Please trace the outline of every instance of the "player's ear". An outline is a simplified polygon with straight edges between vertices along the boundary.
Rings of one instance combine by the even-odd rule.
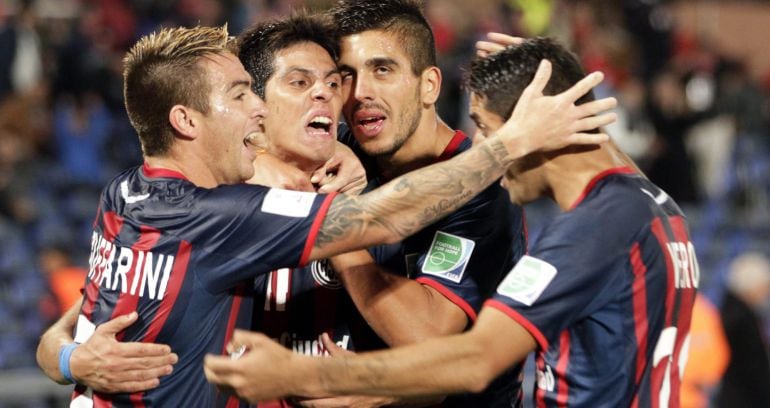
[[[431,105],[435,104],[438,99],[440,93],[442,78],[441,70],[435,66],[431,66],[422,71],[421,78],[421,100],[423,104]]]
[[[173,106],[169,112],[169,123],[179,136],[190,139],[194,139],[197,135],[200,126],[200,122],[198,119],[198,112],[183,105],[178,104]]]

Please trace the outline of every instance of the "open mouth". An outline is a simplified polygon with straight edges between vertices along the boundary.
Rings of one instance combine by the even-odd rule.
[[[373,117],[368,117],[358,120],[358,124],[369,130],[372,130],[377,127],[382,125],[382,123],[386,118],[383,116],[371,116]]]
[[[307,126],[309,133],[314,134],[330,134],[333,122],[331,118],[326,116],[315,116],[310,121]]]
[[[253,148],[259,150],[264,150],[267,145],[265,137],[264,129],[264,125],[260,123],[259,130],[253,131],[247,134],[243,140],[243,144],[247,147]]]
[[[357,119],[355,123],[358,130],[358,134],[368,137],[375,137],[381,133],[386,117],[382,115],[357,115]]]

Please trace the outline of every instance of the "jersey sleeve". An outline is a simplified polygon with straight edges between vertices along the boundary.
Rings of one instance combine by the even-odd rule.
[[[200,259],[199,262],[214,263],[211,270],[218,270],[227,275],[219,276],[215,273],[203,279],[217,282],[216,287],[255,276],[277,268],[302,266],[307,262],[318,232],[335,195],[328,195],[247,185],[218,187],[209,191],[210,198],[197,200],[205,204],[198,210],[200,214],[196,217],[191,217],[191,221],[200,223],[199,228],[210,233],[201,235],[201,242],[197,244],[199,249],[205,252],[208,259]],[[216,263],[223,264],[227,263],[227,267],[216,268]],[[239,269],[236,264],[243,264]]]
[[[430,230],[435,231],[432,237],[427,237],[429,244],[420,253],[408,255],[416,257],[415,277],[417,281],[436,290],[463,310],[473,322],[476,318],[478,310],[500,280],[513,264],[514,253],[519,252],[514,246],[526,245],[522,240],[514,239],[511,206],[506,197],[500,190],[499,186],[493,185],[460,209],[439,222]]]
[[[623,279],[616,264],[623,257],[618,257],[618,251],[625,247],[624,238],[613,232],[612,226],[605,228],[599,223],[596,215],[580,209],[558,216],[542,234],[529,255],[523,257],[509,273],[498,287],[496,293],[485,305],[499,309],[528,330],[544,350],[548,349],[548,344],[558,338],[560,332],[576,321],[588,315],[611,297],[606,290],[617,284]]]

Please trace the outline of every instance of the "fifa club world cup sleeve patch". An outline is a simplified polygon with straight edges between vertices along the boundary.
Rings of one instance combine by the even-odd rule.
[[[264,198],[261,210],[262,212],[291,217],[303,218],[309,215],[316,193],[284,190],[276,188],[271,188]]]
[[[497,289],[497,293],[510,298],[525,305],[530,306],[534,303],[557,274],[557,270],[552,264],[525,254],[504,279]]]
[[[435,235],[422,267],[422,273],[428,274],[444,278],[456,283],[460,282],[476,243],[472,240],[439,231],[437,231]]]

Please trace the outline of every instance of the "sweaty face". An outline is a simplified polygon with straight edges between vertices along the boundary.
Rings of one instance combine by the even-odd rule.
[[[305,42],[293,45],[278,52],[274,60],[274,73],[267,81],[265,89],[265,98],[269,113],[265,123],[266,135],[270,152],[286,161],[295,165],[304,170],[314,171],[333,155],[337,133],[337,125],[342,104],[341,89],[341,77],[334,62],[328,52],[315,43]]]
[[[411,64],[402,46],[402,39],[397,35],[381,30],[372,30],[342,38],[340,68],[343,75],[344,116],[358,142],[366,153],[373,156],[388,155],[395,153],[415,131],[419,124],[421,112],[420,85],[421,78],[412,73]]]
[[[501,181],[501,185],[508,191],[510,199],[513,203],[521,205],[531,202],[541,197],[546,186],[542,177],[542,156],[538,154],[531,154],[514,162],[506,171]],[[497,114],[485,108],[486,99],[473,92],[470,97],[469,109],[471,118],[477,126],[477,131],[474,137],[474,143],[480,142],[490,136],[504,124],[505,120]]]
[[[252,177],[254,172],[252,164],[254,154],[247,142],[249,138],[259,138],[263,131],[263,119],[267,113],[264,103],[258,96],[251,91],[251,78],[235,55],[229,53],[221,55],[211,55],[203,58],[199,62],[209,80],[210,92],[208,100],[209,112],[201,117],[199,134],[204,147],[205,155],[202,160],[219,184],[233,184],[242,182]]]

